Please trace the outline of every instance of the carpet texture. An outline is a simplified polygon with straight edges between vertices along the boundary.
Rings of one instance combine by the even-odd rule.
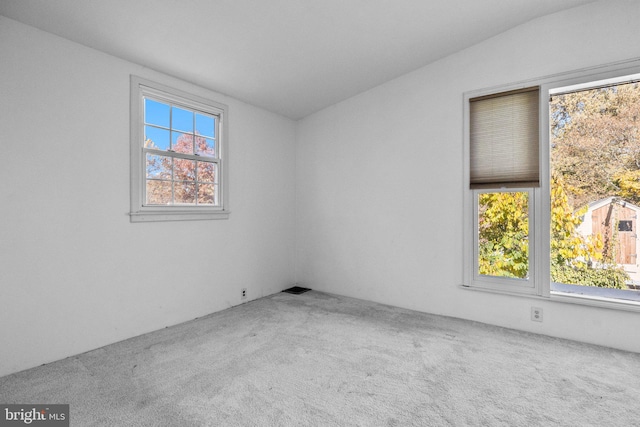
[[[0,403],[70,403],[72,426],[489,426],[631,426],[640,424],[640,354],[632,353],[526,333],[311,291],[301,295],[280,293],[186,323],[138,337],[26,371],[0,378]]]

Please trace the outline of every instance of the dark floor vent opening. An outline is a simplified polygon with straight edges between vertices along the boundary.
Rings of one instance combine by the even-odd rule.
[[[304,293],[311,290],[310,288],[307,288],[296,286],[289,288],[282,291],[282,292],[299,295],[300,294]]]

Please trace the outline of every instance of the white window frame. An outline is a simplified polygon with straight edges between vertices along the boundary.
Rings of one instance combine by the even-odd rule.
[[[502,189],[477,189],[471,190],[473,194],[473,244],[469,246],[472,252],[473,270],[471,282],[473,286],[494,291],[501,291],[507,288],[511,294],[541,295],[541,287],[538,273],[534,267],[539,264],[536,261],[539,257],[537,250],[539,245],[537,236],[539,235],[537,225],[532,219],[536,218],[540,213],[538,208],[539,204],[538,200],[540,192],[538,188],[506,188]],[[529,273],[527,279],[501,277],[484,275],[479,274],[478,250],[479,246],[479,235],[478,231],[479,227],[478,203],[480,195],[486,193],[495,193],[497,192],[524,192],[528,193],[529,242]]]
[[[132,75],[130,81],[130,211],[130,222],[201,220],[225,219],[229,218],[227,155],[228,106],[202,97],[184,92],[140,77]],[[215,160],[207,159],[217,165],[218,181],[218,204],[214,206],[208,205],[171,205],[163,206],[146,204],[146,160],[144,144],[144,100],[147,96],[159,101],[216,116],[218,120],[216,146],[217,154]],[[177,158],[186,158],[198,160],[197,156],[183,155],[179,153],[168,152],[161,155]]]
[[[606,81],[611,84],[628,80],[628,76],[640,74],[640,60],[632,60],[549,76],[508,85],[467,92],[463,94],[464,139],[463,160],[463,221],[463,279],[462,288],[547,299],[553,301],[632,311],[640,311],[640,302],[618,299],[598,288],[580,287],[586,288],[584,294],[573,294],[552,289],[550,270],[550,182],[549,95],[554,89],[572,87],[591,87],[593,82]],[[540,188],[519,189],[523,191],[530,191],[530,216],[529,220],[530,234],[530,245],[529,262],[531,284],[522,285],[522,279],[511,279],[499,277],[479,275],[477,257],[478,235],[477,205],[478,195],[486,190],[469,189],[470,167],[470,99],[482,96],[526,88],[539,85],[540,91],[539,115],[540,119]],[[505,191],[518,191],[515,188],[489,190],[494,192]]]

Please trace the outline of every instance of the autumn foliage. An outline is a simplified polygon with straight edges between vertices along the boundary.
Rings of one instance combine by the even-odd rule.
[[[216,164],[211,162],[193,160],[148,153],[146,161],[147,179],[147,203],[153,205],[182,204],[215,205],[216,201]],[[207,155],[212,155],[212,149],[205,138],[188,134],[182,134],[172,146],[172,150],[178,153],[191,154],[195,153]],[[149,140],[145,142],[145,148],[155,148],[153,141]]]

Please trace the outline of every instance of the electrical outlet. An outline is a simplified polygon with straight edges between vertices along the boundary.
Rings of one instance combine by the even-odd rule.
[[[246,288],[242,288],[241,293],[241,299],[243,299],[243,300],[247,298],[247,290]]]
[[[543,321],[543,309],[541,308],[535,307],[531,307],[531,319],[532,321],[541,322]]]

